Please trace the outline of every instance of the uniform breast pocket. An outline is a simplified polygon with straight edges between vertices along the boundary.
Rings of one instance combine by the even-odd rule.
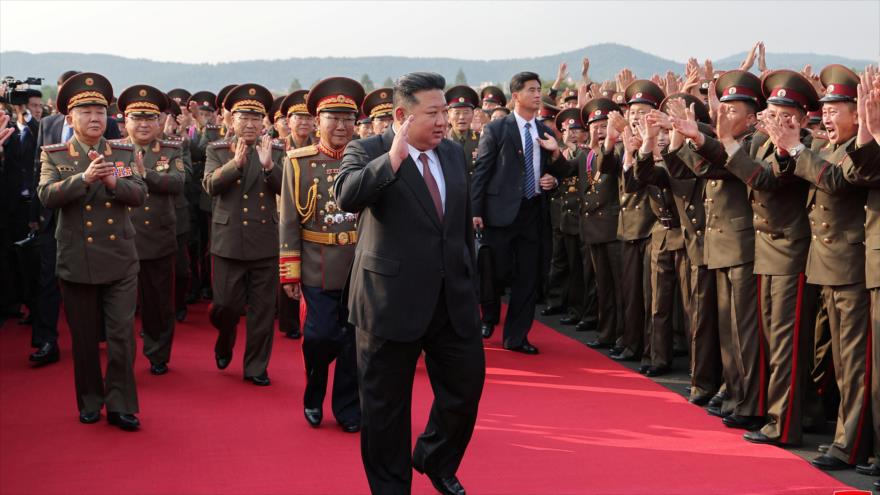
[[[229,218],[228,213],[215,211],[212,217],[212,223],[225,225],[228,224]]]
[[[748,230],[752,229],[753,225],[751,217],[738,217],[730,219],[730,224],[734,231],[741,231]]]
[[[862,243],[866,241],[864,229],[853,229],[845,232],[845,236],[847,243],[852,244],[857,244]]]
[[[388,276],[398,276],[400,265],[399,261],[387,258],[381,257],[372,253],[364,252],[361,257],[361,265],[363,269],[375,273]]]

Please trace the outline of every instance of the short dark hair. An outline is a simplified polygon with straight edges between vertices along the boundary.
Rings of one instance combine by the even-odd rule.
[[[510,115],[511,112],[509,108],[503,106],[499,106],[491,110],[490,115],[500,111],[506,115]]]
[[[80,73],[79,71],[71,70],[67,71],[66,71],[59,76],[58,80],[58,84],[59,86],[65,82],[70,78]]]
[[[408,107],[419,102],[414,95],[420,91],[432,90],[444,90],[446,84],[445,79],[442,75],[431,72],[412,72],[400,76],[395,83],[393,89],[393,102],[395,107],[400,106]]]
[[[522,90],[527,82],[532,80],[537,81],[540,86],[541,83],[540,78],[537,73],[525,71],[526,72],[520,72],[516,74],[511,78],[509,86],[512,93],[517,92]]]

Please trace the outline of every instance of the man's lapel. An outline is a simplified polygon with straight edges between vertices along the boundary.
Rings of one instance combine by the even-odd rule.
[[[408,156],[403,162],[398,172],[399,177],[409,187],[424,210],[425,215],[427,215],[438,229],[442,228],[432,199],[425,183],[424,178],[419,172],[417,167],[411,156]]]
[[[513,145],[522,166],[524,166],[525,162],[523,148],[523,140],[519,130],[515,116],[512,113],[506,117],[506,126],[510,141]]]

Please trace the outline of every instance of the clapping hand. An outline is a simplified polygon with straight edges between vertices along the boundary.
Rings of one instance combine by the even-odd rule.
[[[243,139],[237,139],[235,147],[235,150],[233,159],[236,165],[239,169],[243,168],[247,161],[247,145]]]
[[[10,120],[10,116],[4,112],[5,111],[0,110],[0,146],[2,146],[15,131],[15,127],[8,127]]]
[[[272,159],[272,138],[267,134],[263,135],[256,147],[260,163],[265,172],[271,171],[274,166],[274,162]]]

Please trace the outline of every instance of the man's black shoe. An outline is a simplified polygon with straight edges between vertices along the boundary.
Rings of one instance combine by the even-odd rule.
[[[706,409],[707,413],[710,415],[722,418],[724,418],[730,415],[731,414],[724,412],[720,406],[718,407],[708,406]]]
[[[541,316],[552,316],[556,315],[561,314],[567,309],[562,306],[549,306],[540,311]]]
[[[746,440],[752,443],[764,444],[777,445],[781,445],[778,439],[773,439],[764,434],[759,430],[751,431],[744,434],[743,437]]]
[[[709,402],[712,396],[711,394],[702,394],[691,397],[689,400],[690,403],[701,407],[706,406]]]
[[[650,365],[646,364],[643,364],[637,369],[638,373],[639,373],[643,375],[647,373],[647,372],[650,368]]]
[[[872,464],[860,464],[856,466],[856,471],[861,474],[876,477],[880,476],[880,460],[879,460]]]
[[[669,367],[660,367],[650,366],[646,372],[645,375],[649,377],[656,377],[661,376],[669,372]]]
[[[574,315],[569,315],[560,319],[559,323],[562,325],[575,325],[579,323],[580,319],[580,318]]]
[[[100,411],[81,411],[79,414],[79,421],[84,424],[92,424],[97,423],[100,419]]]
[[[261,374],[256,376],[245,376],[243,380],[249,381],[258,386],[270,386],[271,382],[266,371]]]
[[[347,422],[340,424],[342,430],[347,433],[356,433],[360,431],[361,427],[360,422]]]
[[[591,331],[595,331],[597,327],[596,322],[594,321],[581,320],[575,327],[575,331],[580,332]]]
[[[38,350],[29,355],[29,361],[39,365],[44,365],[54,363],[60,360],[60,356],[59,349],[56,343],[49,342],[41,345]]]
[[[223,370],[227,368],[231,361],[231,356],[222,356],[215,354],[216,365],[219,370]]]
[[[520,345],[515,347],[505,346],[504,347],[505,350],[527,354],[534,355],[539,353],[538,349],[527,341],[525,341]]]
[[[613,345],[612,343],[604,343],[600,341],[598,339],[587,343],[586,345],[594,349],[610,349],[614,346]]]
[[[122,414],[108,411],[107,416],[108,422],[112,425],[116,426],[125,431],[134,431],[140,428],[140,423],[137,417],[133,414]]]
[[[446,495],[466,495],[466,492],[459,480],[455,476],[449,477],[441,477],[428,474],[427,476],[436,490],[441,494]]]
[[[317,427],[321,424],[323,415],[321,408],[304,408],[304,415],[309,425],[313,427]]]
[[[298,339],[302,337],[302,335],[301,331],[297,328],[298,329],[291,330],[285,333],[285,337],[292,339]]]
[[[741,429],[752,430],[760,429],[766,422],[763,416],[745,416],[736,414],[732,414],[722,419],[723,424],[728,427]]]
[[[811,461],[812,465],[820,469],[828,471],[837,470],[843,470],[852,468],[853,466],[828,454],[824,454],[817,457]]]
[[[152,363],[150,369],[150,373],[157,376],[166,374],[168,371],[168,367],[166,363]]]
[[[631,350],[625,349],[620,353],[610,355],[611,358],[617,361],[633,361],[637,359],[636,355]]]
[[[718,392],[712,397],[708,403],[708,406],[712,407],[716,407],[720,408],[725,400],[729,398],[725,392]]]
[[[183,307],[185,308],[178,309],[175,316],[177,322],[184,322],[187,316],[187,308]]]
[[[482,338],[487,339],[489,339],[492,335],[494,331],[494,326],[493,324],[483,323],[481,327],[481,332]]]

